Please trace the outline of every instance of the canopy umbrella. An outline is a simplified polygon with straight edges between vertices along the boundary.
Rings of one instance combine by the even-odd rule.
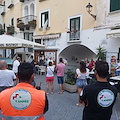
[[[23,48],[44,48],[45,46],[38,43],[33,42],[23,39],[15,37],[8,35],[0,35],[0,48],[10,49]]]

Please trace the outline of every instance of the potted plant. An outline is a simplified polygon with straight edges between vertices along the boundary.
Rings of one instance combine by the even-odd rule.
[[[73,30],[73,32],[77,32],[77,30]]]
[[[36,20],[32,20],[32,21],[27,22],[30,24],[36,24]]]
[[[67,31],[67,33],[71,33],[71,31]]]
[[[99,46],[99,47],[95,49],[97,49],[97,53],[96,58],[97,56],[98,60],[105,60],[106,58],[106,51],[103,47]]]
[[[73,71],[69,69],[65,74],[65,81],[63,85],[63,89],[71,93],[78,91],[77,90],[76,85],[75,72],[73,72]]]
[[[24,26],[24,23],[22,22],[18,23],[17,22],[17,27],[20,28]]]

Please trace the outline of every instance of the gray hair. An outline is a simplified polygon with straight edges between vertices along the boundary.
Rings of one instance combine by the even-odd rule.
[[[0,69],[7,66],[7,62],[5,60],[1,60],[0,63]]]

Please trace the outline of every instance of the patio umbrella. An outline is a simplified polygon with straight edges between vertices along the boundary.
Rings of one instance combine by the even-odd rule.
[[[46,46],[33,42],[23,39],[15,37],[8,35],[0,35],[0,48],[10,49],[23,48],[43,48]]]

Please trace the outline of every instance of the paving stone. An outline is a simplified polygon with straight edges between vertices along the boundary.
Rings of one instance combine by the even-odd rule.
[[[52,96],[51,94],[47,95],[48,97],[49,104],[49,108],[48,113],[47,111],[45,115],[44,115],[46,120],[82,120],[83,105],[82,107],[80,107],[76,106],[76,103],[78,103],[78,93],[70,93],[65,91],[65,92],[62,93],[64,94],[58,94],[59,88],[57,81],[57,78],[55,74],[54,81],[54,93]],[[117,100],[113,108],[113,113],[111,117],[111,120],[120,120],[120,95],[118,95]],[[37,75],[36,73],[35,78],[36,85],[39,85],[41,81],[42,82],[41,89],[46,91],[46,84],[45,75]],[[2,119],[0,113],[0,120]]]

